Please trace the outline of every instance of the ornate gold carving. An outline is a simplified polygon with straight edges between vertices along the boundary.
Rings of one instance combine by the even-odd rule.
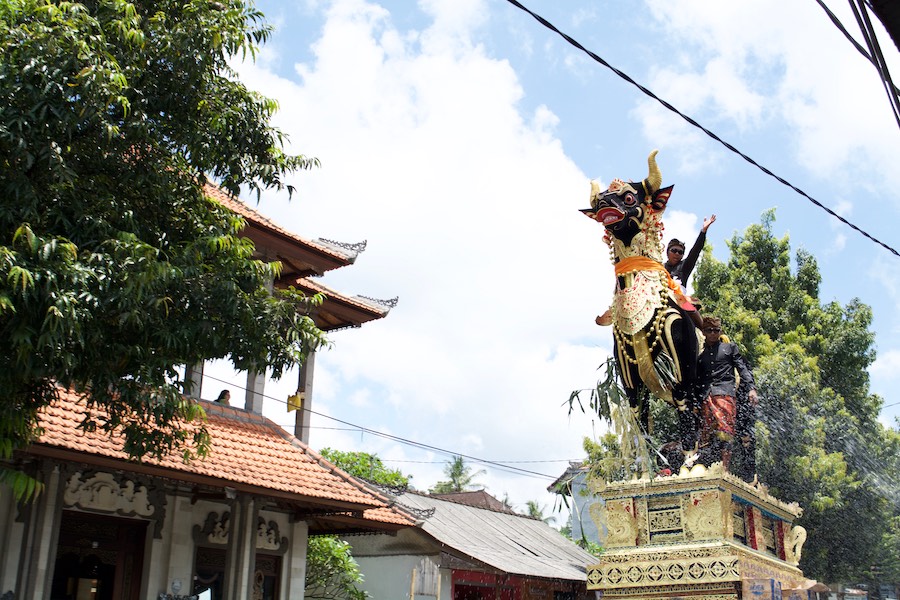
[[[803,545],[807,537],[807,531],[801,526],[793,526],[785,537],[785,542],[784,546],[785,554],[785,561],[789,564],[795,566],[799,565]]]
[[[634,561],[653,562],[676,559],[683,560],[714,558],[734,555],[734,548],[722,545],[692,547],[688,546],[656,547],[648,551],[640,550],[610,550],[602,555],[603,563],[629,563]]]
[[[638,534],[634,503],[632,499],[608,501],[605,506],[607,529],[606,547],[610,548],[624,546],[632,546],[636,545]]]
[[[696,468],[683,475],[678,475],[611,482],[598,481],[593,482],[592,491],[606,499],[667,494],[692,491],[709,487],[727,490],[744,501],[762,507],[769,513],[789,522],[802,515],[802,511],[797,503],[786,503],[769,494],[767,486],[761,483],[753,485],[744,481],[730,473],[723,470],[719,462],[706,469]]]
[[[732,537],[739,538],[742,540],[746,540],[746,526],[744,518],[744,513],[742,508],[733,507],[732,518]]]
[[[677,586],[677,590],[667,586],[650,586],[639,588],[627,588],[604,591],[603,595],[604,599],[651,600],[670,600],[676,593],[678,598],[689,598],[694,597],[706,600],[737,600],[736,584],[687,584]]]
[[[724,534],[722,508],[719,490],[705,490],[690,493],[685,499],[684,509],[686,526],[685,525],[687,539],[697,540],[722,538]]]
[[[607,502],[604,510],[592,510],[592,514],[606,515],[611,538],[599,563],[588,567],[588,589],[603,591],[604,598],[626,600],[659,600],[677,597],[702,597],[707,600],[716,598],[734,600],[740,595],[743,580],[768,580],[787,590],[796,588],[804,579],[797,566],[803,535],[802,530],[790,528],[791,522],[800,512],[768,495],[765,490],[733,482],[730,475],[722,473],[720,466],[714,465],[712,469],[682,477],[644,478],[599,486],[600,495]],[[758,541],[759,550],[750,548],[747,543],[751,538]],[[777,545],[777,552],[783,551],[787,560],[779,560],[774,554]]]
[[[735,556],[680,559],[672,559],[657,561],[646,561],[644,557],[632,556],[630,562],[619,564],[602,564],[590,567],[589,589],[614,589],[622,587],[631,587],[653,585],[669,585],[729,581],[738,581],[740,577],[738,566],[739,559]]]
[[[682,525],[681,511],[680,507],[658,510],[651,510],[649,514],[651,534],[660,531],[669,531],[677,529],[681,529]]]
[[[600,544],[607,547],[608,531],[608,527],[606,515],[607,513],[604,504],[599,502],[594,502],[589,505],[588,510],[589,515],[593,521],[598,531]]]

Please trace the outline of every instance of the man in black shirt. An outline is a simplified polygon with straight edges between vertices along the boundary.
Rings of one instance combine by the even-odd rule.
[[[757,402],[757,393],[752,373],[741,355],[737,345],[731,342],[722,341],[721,321],[716,317],[705,317],[703,320],[704,348],[698,360],[698,379],[702,397],[701,412],[702,425],[701,438],[701,461],[707,466],[720,460],[728,471],[731,455],[731,445],[736,433],[737,401],[737,375],[742,386],[747,386],[747,401],[754,407]]]
[[[689,278],[705,244],[707,230],[716,219],[716,215],[714,214],[705,219],[695,244],[685,258],[685,244],[677,239],[671,239],[667,246],[667,258],[664,266],[669,273],[683,288],[687,287]]]

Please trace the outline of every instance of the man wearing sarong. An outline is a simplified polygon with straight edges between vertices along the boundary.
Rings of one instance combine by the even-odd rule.
[[[757,393],[752,373],[743,358],[736,344],[722,340],[721,320],[716,317],[704,317],[703,322],[704,348],[698,360],[698,378],[702,392],[701,415],[702,423],[700,461],[707,466],[715,462],[722,461],[724,469],[728,470],[736,431],[737,403],[737,375],[742,385],[748,386],[747,398],[750,404],[755,406],[757,402]]]

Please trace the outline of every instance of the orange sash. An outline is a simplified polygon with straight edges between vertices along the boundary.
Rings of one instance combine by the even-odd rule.
[[[617,277],[631,272],[640,271],[651,271],[655,270],[665,273],[668,287],[677,294],[681,294],[680,286],[671,278],[671,276],[665,268],[662,263],[650,258],[642,256],[634,256],[623,258],[620,262],[615,264],[615,273]]]
[[[650,258],[642,256],[627,257],[615,264],[615,275],[620,276],[629,273],[639,271],[660,271],[665,274],[667,285],[674,295],[677,303],[686,310],[696,310],[692,303],[686,297],[681,287],[673,279],[662,263]]]

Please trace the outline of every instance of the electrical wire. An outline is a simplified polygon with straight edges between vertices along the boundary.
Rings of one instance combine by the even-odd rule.
[[[856,41],[838,18],[822,0],[816,0],[817,4],[823,9],[829,18],[836,27],[859,52],[878,70],[880,75],[885,83],[889,84],[890,89],[888,91],[892,106],[900,105],[900,90],[893,84],[888,73],[887,80],[882,72],[878,62],[869,53],[869,51]],[[896,107],[894,111],[896,117],[899,119]]]
[[[548,479],[552,481],[557,479],[559,475],[551,475],[513,466],[504,462],[485,459],[423,443],[378,431],[306,408],[300,408],[311,414],[319,416],[350,427],[346,430],[358,431],[414,447],[440,453],[453,457],[458,456],[478,464],[495,467],[503,472],[531,477]],[[223,383],[248,392],[247,388],[217,377],[204,373],[203,377]],[[287,406],[287,401],[263,393],[261,397]],[[543,461],[514,461],[519,463],[538,462]],[[545,461],[549,462],[563,462],[561,461]]]
[[[576,40],[559,29],[545,18],[529,9],[517,0],[505,0],[509,3],[530,15],[542,25],[557,34],[570,44],[586,54],[596,62],[610,70],[619,77],[634,86],[644,94],[704,133],[709,137],[780,183],[788,187],[805,198],[815,206],[819,208],[871,241],[887,250],[899,258],[900,252],[865,231],[820,202],[801,189],[762,165],[710,130],[666,101],[622,71],[612,65],[595,53],[589,50]]]
[[[889,73],[887,65],[878,43],[876,35],[864,5],[854,0],[850,0],[850,4],[861,31],[871,53],[872,58],[886,91],[896,120],[900,127],[900,102]]]

